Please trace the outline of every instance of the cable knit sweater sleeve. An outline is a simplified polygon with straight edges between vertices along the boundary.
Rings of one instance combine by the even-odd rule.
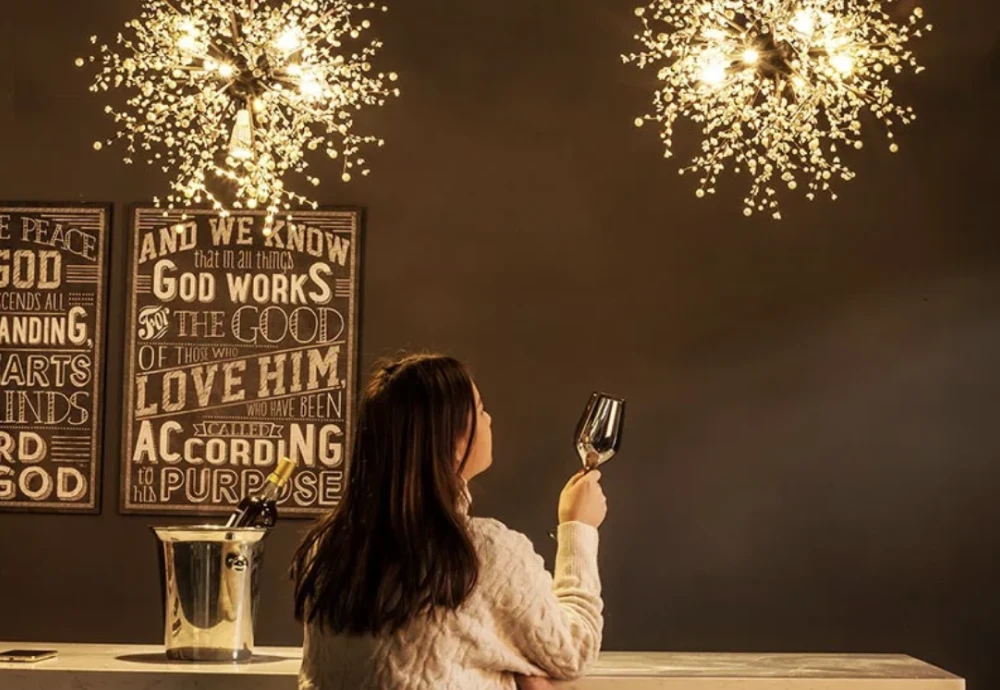
[[[498,553],[496,564],[504,580],[494,604],[494,614],[503,635],[518,656],[531,665],[516,671],[533,675],[536,669],[555,679],[567,680],[579,677],[596,658],[601,646],[603,626],[601,590],[597,559],[598,547],[598,530],[577,521],[560,525],[554,578],[545,568],[544,562],[527,537],[504,527],[503,543],[506,553]]]

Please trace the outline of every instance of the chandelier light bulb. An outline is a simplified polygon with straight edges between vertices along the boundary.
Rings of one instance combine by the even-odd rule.
[[[246,109],[242,109],[238,111],[230,142],[230,155],[237,160],[247,160],[253,157],[254,146],[252,120],[250,112]]]
[[[744,51],[742,55],[742,59],[744,64],[748,66],[756,65],[760,57],[759,51],[751,48]]]
[[[718,86],[726,79],[726,71],[724,67],[718,63],[711,63],[703,68],[701,75],[702,81],[711,86]]]
[[[814,13],[809,10],[800,10],[794,16],[791,22],[791,26],[799,33],[805,36],[812,36],[816,28],[816,19]]]
[[[290,54],[296,52],[299,48],[301,44],[300,31],[296,27],[292,27],[285,30],[276,41],[276,47],[285,54]]]
[[[324,89],[322,84],[317,79],[311,75],[307,75],[302,77],[299,83],[299,87],[302,94],[304,96],[311,99],[318,99],[322,97],[324,93]]]
[[[843,76],[849,76],[853,70],[854,62],[850,55],[839,53],[831,56],[830,61],[835,70]]]
[[[723,83],[727,77],[727,62],[724,56],[719,52],[715,50],[708,50],[702,56],[702,65],[700,75],[701,81],[710,86],[714,87]]]
[[[199,48],[196,36],[191,34],[183,34],[178,40],[178,47],[183,51],[191,53],[197,52]]]

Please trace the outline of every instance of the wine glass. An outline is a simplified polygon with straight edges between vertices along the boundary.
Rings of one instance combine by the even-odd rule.
[[[616,454],[621,445],[625,410],[625,399],[604,393],[593,392],[578,422],[574,439],[574,444],[583,465],[585,474],[601,466]],[[556,529],[549,532],[551,538],[556,539]]]
[[[621,444],[625,409],[625,399],[604,393],[595,392],[591,396],[577,426],[575,437],[575,446],[583,464],[585,473],[597,468],[612,458],[619,449]]]

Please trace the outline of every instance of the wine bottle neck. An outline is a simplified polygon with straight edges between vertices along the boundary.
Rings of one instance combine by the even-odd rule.
[[[268,477],[268,478],[260,492],[259,497],[265,500],[272,500],[277,498],[281,487],[273,475]]]

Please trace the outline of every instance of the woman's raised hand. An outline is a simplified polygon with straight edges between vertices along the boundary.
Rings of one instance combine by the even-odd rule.
[[[607,502],[599,481],[602,474],[597,469],[586,473],[582,471],[573,476],[562,491],[559,502],[558,514],[560,524],[573,521],[578,521],[596,528],[602,524],[607,514]]]

